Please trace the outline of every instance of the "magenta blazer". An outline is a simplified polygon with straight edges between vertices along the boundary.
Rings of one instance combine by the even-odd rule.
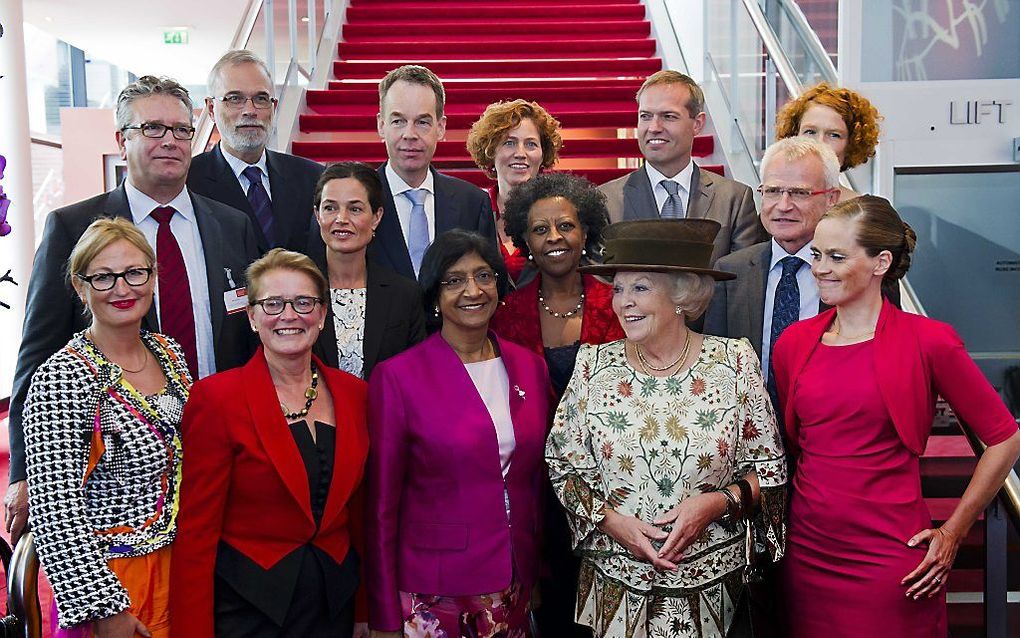
[[[937,397],[942,396],[959,416],[987,446],[1003,442],[1017,432],[1017,424],[996,392],[967,353],[962,340],[949,324],[899,310],[885,299],[876,325],[874,367],[882,397],[899,436],[906,447],[917,456],[923,454],[934,418]],[[835,317],[835,308],[796,323],[785,330],[776,343],[773,360],[779,401],[784,415],[789,449],[795,453],[798,449],[799,422],[792,401],[801,372]]]
[[[365,570],[372,630],[400,631],[403,619],[398,592],[456,596],[492,593],[506,589],[515,573],[525,592],[534,585],[538,569],[538,537],[545,440],[549,410],[549,379],[544,360],[527,349],[489,333],[498,345],[509,379],[509,402],[517,445],[504,483],[510,499],[511,525],[507,522],[502,474],[495,428],[484,404],[461,360],[438,332],[421,343],[375,367],[369,386],[369,422],[370,444],[367,473]]]

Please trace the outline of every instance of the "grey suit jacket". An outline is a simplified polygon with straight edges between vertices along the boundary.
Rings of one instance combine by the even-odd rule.
[[[691,194],[687,212],[688,218],[701,218],[712,219],[721,223],[721,229],[716,238],[712,258],[713,263],[723,256],[765,240],[769,237],[760,222],[755,207],[752,190],[746,185],[699,168],[695,165],[691,183]],[[607,206],[612,223],[626,220],[658,218],[659,214],[651,184],[644,167],[604,184],[598,188],[607,196]]]
[[[99,217],[132,218],[125,190],[123,185],[113,191],[55,210],[48,215],[42,239],[36,252],[28,288],[23,335],[16,367],[10,409],[10,482],[25,480],[25,468],[22,411],[32,377],[39,365],[64,346],[74,334],[86,328],[89,323],[79,299],[68,282],[65,269],[71,251],[88,226]],[[256,343],[243,312],[227,314],[223,293],[228,290],[227,268],[236,285],[244,285],[244,269],[259,256],[254,228],[245,213],[191,192],[205,257],[217,371],[243,365],[255,350]],[[159,330],[154,303],[143,323],[143,327],[152,331]]]
[[[705,315],[704,333],[731,338],[747,337],[760,359],[762,355],[762,342],[765,292],[771,253],[771,241],[765,241],[724,256],[715,263],[716,269],[736,274],[736,279],[716,282],[714,294]]]

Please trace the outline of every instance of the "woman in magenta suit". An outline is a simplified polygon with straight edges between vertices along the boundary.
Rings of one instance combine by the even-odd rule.
[[[813,271],[823,302],[836,307],[814,318],[794,324],[776,342],[774,368],[789,444],[796,460],[783,579],[790,633],[792,637],[895,636],[902,638],[946,637],[945,584],[962,539],[993,497],[1020,453],[1020,438],[1015,421],[966,352],[963,343],[949,325],[896,309],[881,297],[882,279],[897,281],[906,273],[917,237],[886,200],[865,195],[839,204],[824,215],[812,241]],[[921,494],[918,464],[932,425],[937,395],[946,399],[959,417],[988,445],[958,506],[946,522],[935,528]]]
[[[489,332],[489,321],[508,285],[502,260],[493,242],[466,231],[450,231],[438,237],[425,254],[420,277],[430,323],[441,328],[423,342],[377,366],[369,386],[369,426],[371,442],[367,473],[366,566],[371,628],[374,636],[479,636],[527,636],[527,609],[538,566],[539,502],[549,401],[547,372],[540,356]]]
[[[183,417],[184,470],[177,537],[171,557],[171,638],[229,638],[247,636],[279,638],[348,638],[367,634],[367,625],[354,626],[354,597],[359,585],[359,557],[356,548],[361,508],[358,495],[369,443],[366,424],[367,388],[363,380],[325,365],[310,352],[326,319],[328,284],[316,265],[306,256],[277,248],[252,264],[246,274],[249,298],[248,317],[263,345],[246,365],[208,377],[195,385]]]

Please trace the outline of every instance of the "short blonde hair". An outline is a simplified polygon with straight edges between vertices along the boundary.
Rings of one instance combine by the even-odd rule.
[[[467,139],[467,148],[476,164],[493,178],[493,168],[496,149],[508,136],[510,132],[525,120],[531,120],[538,130],[543,154],[542,168],[549,169],[557,162],[559,151],[562,145],[559,122],[537,103],[519,99],[506,102],[497,102],[489,105],[478,120],[473,124]]]
[[[99,253],[118,241],[126,241],[143,253],[147,261],[146,267],[155,267],[156,261],[155,252],[140,230],[128,219],[118,218],[100,218],[92,222],[83,233],[70,253],[67,266],[67,278],[74,285],[75,275],[84,275],[89,266]]]
[[[639,102],[642,93],[650,87],[663,85],[674,86],[680,85],[687,88],[690,96],[685,106],[690,118],[695,118],[700,113],[704,111],[705,100],[703,91],[699,85],[689,76],[674,70],[665,69],[648,76],[637,92],[636,98]]]
[[[249,302],[251,303],[261,298],[263,278],[270,272],[277,270],[287,270],[304,274],[312,280],[318,292],[318,296],[325,302],[329,299],[329,285],[322,273],[312,260],[306,255],[281,248],[274,248],[265,255],[251,264],[246,271],[246,276]]]
[[[679,271],[681,272],[669,273],[673,280],[674,289],[671,297],[674,303],[681,308],[687,321],[695,320],[705,312],[715,291],[715,281],[710,275]]]

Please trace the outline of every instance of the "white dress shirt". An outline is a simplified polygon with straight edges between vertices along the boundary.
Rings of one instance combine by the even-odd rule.
[[[385,173],[392,195],[403,237],[406,245],[410,226],[410,218],[413,206],[412,201],[401,193],[415,189],[409,186],[392,168],[388,161],[385,168]],[[426,217],[428,222],[429,240],[430,245],[435,239],[435,202],[434,175],[430,169],[423,183],[417,188],[424,189],[427,193],[424,204]]]
[[[179,245],[185,263],[191,295],[196,332],[197,366],[199,377],[203,378],[216,372],[215,354],[205,254],[193,204],[188,191],[185,187],[167,206],[174,208],[177,213],[171,218],[170,228]],[[157,243],[158,222],[150,216],[152,211],[164,205],[154,200],[134,187],[128,178],[124,183],[129,206],[134,224],[143,233],[155,252]],[[158,280],[153,298],[158,318],[160,315],[158,285]]]
[[[772,316],[776,290],[782,275],[781,260],[790,255],[772,238],[771,243],[771,257],[765,293],[762,344],[762,371],[766,381],[769,376],[770,350]],[[794,254],[805,262],[796,275],[800,296],[799,321],[818,315],[820,299],[816,281],[811,273],[811,263],[810,242]]]
[[[244,170],[250,166],[255,166],[261,170],[261,181],[271,202],[272,198],[266,155],[266,151],[264,149],[258,162],[254,164],[249,164],[229,153],[220,142],[220,150],[238,181],[243,191],[246,195],[251,184],[247,177],[242,174]]]
[[[670,177],[665,176],[652,166],[650,162],[645,162],[644,166],[651,185],[656,202],[657,210],[660,215],[669,194],[661,182],[667,180],[676,181],[680,187],[678,193],[683,205],[684,216],[686,219],[689,208],[691,183],[694,169],[694,161],[689,161],[687,166],[674,176]]]

